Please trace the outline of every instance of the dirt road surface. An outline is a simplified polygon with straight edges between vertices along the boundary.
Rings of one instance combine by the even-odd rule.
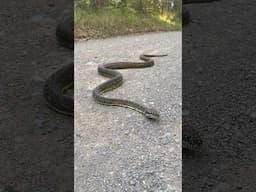
[[[165,33],[156,33],[126,36],[102,40],[80,41],[75,44],[75,191],[80,192],[89,191],[87,192],[132,191],[164,191],[168,192],[181,191],[181,32],[169,32]],[[168,54],[168,57],[155,58],[155,66],[151,68],[120,70],[124,76],[125,83],[119,88],[105,95],[114,97],[129,99],[157,109],[160,113],[160,122],[151,122],[139,113],[126,108],[104,106],[96,103],[92,97],[92,90],[107,79],[97,74],[97,65],[106,62],[129,61],[139,61],[138,56],[143,53]]]

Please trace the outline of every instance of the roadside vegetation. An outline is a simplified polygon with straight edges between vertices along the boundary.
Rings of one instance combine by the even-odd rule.
[[[120,35],[158,31],[172,31],[181,29],[181,0],[75,0],[75,38],[83,38],[87,39],[94,38],[103,38]]]

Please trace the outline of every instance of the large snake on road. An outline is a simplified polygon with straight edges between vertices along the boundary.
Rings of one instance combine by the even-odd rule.
[[[130,108],[141,113],[146,117],[149,119],[156,120],[159,118],[159,114],[156,110],[131,101],[120,99],[111,98],[103,97],[102,94],[111,90],[115,89],[123,84],[123,77],[121,73],[113,69],[141,68],[152,67],[154,64],[154,60],[151,59],[151,57],[163,57],[168,55],[156,55],[142,54],[139,58],[145,62],[119,62],[102,64],[98,66],[98,73],[103,76],[112,78],[96,87],[93,91],[93,96],[96,102],[105,105],[117,106]]]
[[[106,92],[114,89],[122,85],[123,79],[122,74],[114,70],[115,69],[139,68],[150,67],[154,66],[154,61],[149,57],[156,57],[167,56],[165,55],[147,55],[145,54],[140,56],[140,59],[145,62],[124,62],[110,63],[99,65],[98,70],[99,73],[104,76],[110,77],[111,79],[95,88],[93,91],[93,96],[97,102],[107,105],[115,105],[123,107],[128,107],[140,112],[148,118],[156,120],[159,118],[159,114],[155,109],[151,109],[137,103],[130,101],[118,99],[114,99],[103,97],[102,94]],[[73,62],[55,71],[46,81],[43,92],[46,100],[49,106],[56,111],[62,114],[73,116],[74,114],[74,98],[67,95],[65,93],[74,83],[74,64]],[[68,48],[72,49],[74,48],[73,29],[73,19],[72,17],[65,20],[58,25],[56,32],[57,38],[60,44]],[[182,149],[188,149],[194,151],[200,149],[202,144],[202,141],[200,137],[197,132],[192,130],[190,126],[184,126],[183,138],[182,141],[183,144]]]

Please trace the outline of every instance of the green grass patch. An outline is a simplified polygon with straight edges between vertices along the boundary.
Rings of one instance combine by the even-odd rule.
[[[146,14],[148,15],[140,14],[136,13],[134,10],[126,8],[121,9],[107,8],[95,11],[90,11],[80,7],[76,6],[75,11],[75,34],[76,38],[104,38],[113,36],[129,34],[134,33],[151,32],[156,31],[172,31],[181,29],[181,23],[172,15],[168,15],[168,17],[165,15],[159,16],[161,15]]]

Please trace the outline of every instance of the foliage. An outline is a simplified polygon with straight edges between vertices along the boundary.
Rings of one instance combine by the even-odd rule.
[[[179,30],[181,26],[181,0],[75,0],[75,31],[77,36],[78,32],[81,35],[97,37],[106,37],[116,35],[126,34],[135,32],[158,31],[175,30]]]
[[[80,8],[96,10],[104,7],[121,8],[129,8],[133,9],[138,12],[140,12],[144,14],[155,13],[159,13],[163,14],[165,12],[180,12],[181,8],[181,5],[182,1],[180,0],[75,0],[75,5]]]

